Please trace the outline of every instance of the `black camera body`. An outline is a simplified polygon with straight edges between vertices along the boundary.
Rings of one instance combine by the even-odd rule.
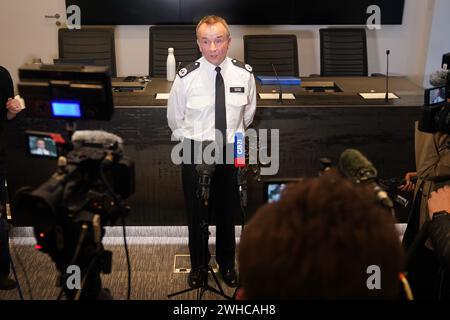
[[[434,88],[426,89],[424,96],[424,106],[422,107],[422,111],[421,118],[419,122],[419,130],[424,132],[431,133],[435,133],[439,132],[449,134],[450,132],[450,109],[447,102],[447,86],[440,86]]]
[[[121,147],[116,143],[108,146],[98,143],[76,142],[67,156],[58,158],[58,169],[46,182],[34,189],[29,187],[21,188],[17,193],[14,200],[14,206],[18,214],[29,216],[32,223],[37,244],[36,248],[50,256],[63,276],[61,284],[69,298],[73,298],[75,292],[65,288],[64,278],[67,268],[72,265],[78,266],[88,278],[82,299],[95,299],[98,295],[100,272],[107,273],[111,272],[112,253],[104,249],[101,242],[104,234],[104,226],[108,224],[114,224],[119,217],[124,217],[129,211],[123,202],[135,191],[135,179],[134,162],[123,155]]]
[[[82,144],[68,153],[66,157],[59,157],[57,170],[49,179],[36,189],[32,190],[28,187],[20,189],[15,198],[15,208],[20,214],[30,215],[38,245],[42,251],[52,255],[55,248],[60,246],[49,242],[57,242],[60,236],[56,236],[52,241],[48,235],[57,229],[65,230],[71,221],[75,224],[97,214],[100,218],[100,227],[108,223],[113,223],[120,213],[121,202],[129,197],[134,191],[135,186],[134,165],[133,161],[123,156],[122,151],[117,145],[107,148],[99,144]]]

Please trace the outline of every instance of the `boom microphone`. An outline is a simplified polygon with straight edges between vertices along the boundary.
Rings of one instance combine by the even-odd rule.
[[[344,175],[352,180],[356,183],[368,183],[372,187],[375,192],[377,199],[386,207],[393,210],[393,203],[386,192],[378,185],[377,180],[377,175],[378,173],[376,169],[373,165],[362,153],[355,149],[346,149],[341,155],[339,161],[339,166],[340,170]]]
[[[82,145],[89,144],[102,145],[106,147],[116,144],[121,148],[123,144],[123,139],[116,135],[105,131],[97,130],[85,130],[83,131],[76,131],[72,137],[72,141],[75,145],[77,143]]]
[[[447,79],[449,71],[450,70],[440,70],[433,72],[430,76],[430,84],[436,87],[443,86],[445,86],[447,83]]]

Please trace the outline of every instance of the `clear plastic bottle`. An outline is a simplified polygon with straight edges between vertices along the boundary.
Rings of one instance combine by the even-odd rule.
[[[173,81],[175,80],[176,72],[176,62],[174,54],[174,49],[172,48],[168,48],[167,65],[167,81]]]

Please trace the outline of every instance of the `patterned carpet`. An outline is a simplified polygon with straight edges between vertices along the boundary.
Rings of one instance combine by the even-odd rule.
[[[127,239],[131,261],[132,279],[131,300],[166,300],[168,294],[187,288],[187,273],[174,273],[174,259],[176,254],[188,254],[187,241],[187,227],[127,227]],[[58,295],[60,289],[56,287],[57,271],[49,256],[38,251],[34,247],[34,240],[30,228],[16,228],[11,235],[11,253],[18,275],[24,297],[27,301],[31,298],[30,289],[34,300],[54,300]],[[103,287],[110,289],[114,299],[126,299],[127,293],[127,267],[122,235],[121,228],[113,227],[108,228],[104,240],[105,248],[113,252],[113,259],[112,274],[102,275]],[[18,290],[0,291],[0,299],[11,300],[19,299]],[[196,299],[198,291],[193,291],[177,296],[171,299]],[[189,260],[186,256],[177,258],[177,267],[189,267]],[[215,230],[211,226],[210,251],[214,254]],[[223,299],[223,298],[207,291],[203,299]],[[227,295],[233,295],[235,289],[227,287],[221,280],[220,282]],[[240,228],[236,229],[236,236],[240,234]]]

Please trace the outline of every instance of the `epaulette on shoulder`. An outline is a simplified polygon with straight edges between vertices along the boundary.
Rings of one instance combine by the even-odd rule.
[[[193,71],[200,67],[200,62],[196,61],[196,62],[191,63],[185,67],[179,70],[178,74],[181,79]]]
[[[251,66],[240,61],[236,59],[233,59],[231,60],[234,65],[238,67],[242,68],[251,73],[252,73],[253,70]]]

